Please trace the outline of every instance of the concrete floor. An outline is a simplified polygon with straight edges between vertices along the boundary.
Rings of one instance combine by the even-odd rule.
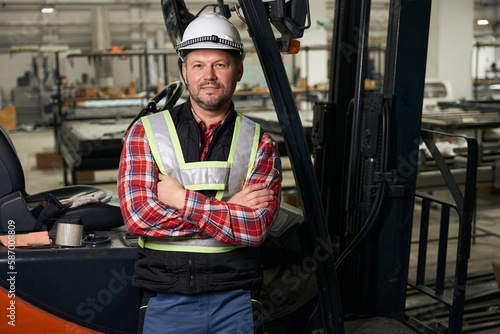
[[[50,128],[38,128],[33,131],[20,130],[8,131],[22,163],[25,175],[27,192],[31,194],[64,186],[62,168],[56,165],[52,168],[46,169],[37,169],[36,157],[37,153],[46,153],[55,152],[54,131]],[[491,271],[492,267],[491,261],[496,258],[500,258],[500,191],[492,191],[488,189],[480,189],[477,194],[477,235],[471,249],[471,255],[469,263],[469,273],[474,273],[486,271]],[[106,171],[95,171],[94,176],[95,181],[105,182],[99,186],[107,189],[116,194],[116,184],[117,170],[110,170]],[[448,254],[448,259],[447,277],[454,277],[454,268],[455,254],[450,250]],[[410,263],[410,277],[414,277],[416,266],[416,244],[413,242]],[[427,272],[432,273],[431,265],[435,265],[436,243],[430,247],[428,255],[430,267]],[[431,225],[431,235],[437,238],[437,222]],[[452,223],[450,230],[450,236],[456,235],[457,223]],[[418,240],[418,227],[414,226],[413,241]],[[474,333],[500,333],[500,329],[496,330],[478,331]],[[415,217],[419,217],[419,205],[415,209]],[[445,192],[436,195],[447,196]]]

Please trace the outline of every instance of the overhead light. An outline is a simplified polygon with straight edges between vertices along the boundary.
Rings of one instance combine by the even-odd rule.
[[[488,25],[489,23],[490,22],[486,19],[479,19],[478,21],[477,19],[477,24],[480,25]]]
[[[53,13],[55,10],[55,8],[53,7],[43,7],[41,10],[42,13],[47,14]]]

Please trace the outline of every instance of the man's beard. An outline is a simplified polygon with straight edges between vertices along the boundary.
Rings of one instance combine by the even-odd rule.
[[[214,111],[219,109],[226,105],[228,101],[230,101],[233,93],[235,89],[235,85],[228,90],[224,90],[221,94],[217,96],[213,96],[209,95],[205,99],[201,98],[200,93],[204,85],[209,85],[216,86],[217,89],[220,89],[221,87],[218,83],[206,82],[198,85],[198,90],[196,95],[192,94],[190,97],[191,99],[204,109],[210,111]],[[189,88],[189,82],[188,84],[188,90]]]

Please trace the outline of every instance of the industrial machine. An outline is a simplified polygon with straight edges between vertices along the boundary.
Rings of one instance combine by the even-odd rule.
[[[297,208],[284,204],[265,244],[261,247],[265,277],[262,302],[267,332],[273,333],[461,333],[471,224],[474,207],[475,172],[477,161],[477,142],[468,138],[468,154],[466,160],[466,189],[461,193],[433,141],[435,133],[420,131],[431,1],[391,0],[388,10],[389,19],[384,84],[379,91],[365,91],[370,0],[335,0],[335,14],[330,59],[328,100],[315,103],[312,127],[312,153],[302,126],[280,54],[292,51],[311,22],[308,0],[241,0],[232,8],[220,0],[212,6],[226,16],[235,15],[245,20],[266,78],[287,152],[294,174],[301,207]],[[93,227],[87,229],[82,248],[49,246],[13,249],[8,246],[0,248],[0,260],[2,264],[0,300],[9,320],[0,323],[0,331],[9,333],[66,332],[91,333],[135,333],[139,293],[130,285],[137,239],[120,226],[102,231]],[[426,232],[429,222],[428,208],[438,206],[445,213],[456,209],[460,218],[459,244],[455,282],[445,291],[443,270],[438,268],[435,284],[429,287],[420,270],[414,283],[408,281],[411,235],[415,200],[422,201],[422,220],[419,266],[425,268]],[[420,138],[427,144],[453,195],[454,203],[444,203],[431,197],[415,193]],[[445,323],[426,321],[407,314],[405,308],[408,284],[444,306],[449,314]],[[162,0],[161,4],[169,36],[174,41],[179,40],[185,27],[195,17],[181,0]],[[6,235],[16,234],[11,221],[18,223],[15,216],[4,222]],[[446,259],[446,237],[442,237],[442,255]],[[442,230],[448,229],[447,219],[441,219]],[[280,33],[275,37],[272,26]]]
[[[55,92],[55,77],[53,71],[50,70],[50,57],[48,53],[33,49],[32,52],[39,52],[36,56],[32,56],[31,71],[25,71],[22,77],[17,78],[17,86],[12,89],[10,96],[16,107],[16,113],[17,123],[31,126],[51,123],[53,118],[49,107],[52,96]],[[10,52],[25,52],[28,50],[17,50],[14,47]]]

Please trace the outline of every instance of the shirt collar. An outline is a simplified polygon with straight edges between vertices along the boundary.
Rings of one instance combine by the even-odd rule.
[[[229,112],[227,113],[226,114],[224,118],[216,122],[209,125],[207,129],[207,127],[199,116],[195,113],[193,109],[191,107],[191,111],[196,122],[199,126],[202,131],[203,132],[207,132],[207,131],[215,129],[215,128],[223,123],[229,114]]]

